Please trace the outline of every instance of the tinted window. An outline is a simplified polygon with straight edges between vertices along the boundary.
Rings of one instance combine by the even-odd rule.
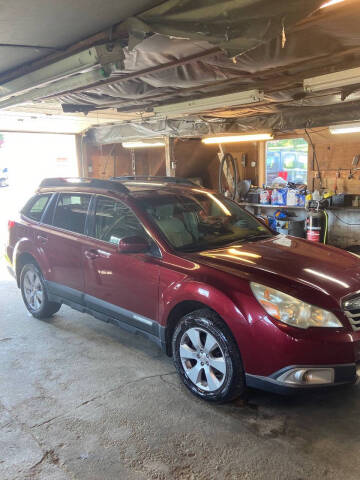
[[[145,237],[145,232],[142,226],[130,208],[123,203],[106,197],[98,197],[96,202],[95,225],[95,237],[101,240],[112,243],[118,244],[120,239],[126,236],[140,235]]]
[[[39,222],[52,194],[45,194],[43,195],[39,195],[33,198],[25,208],[24,207],[23,213],[28,217],[34,220],[38,221]]]
[[[173,194],[159,191],[156,196],[142,200],[143,207],[172,246],[182,251],[198,251],[219,246],[227,245],[234,242],[260,239],[266,237],[271,237],[272,233],[262,224],[235,203],[227,199],[223,196],[200,190],[192,189],[189,193]]]
[[[91,196],[92,195],[78,194],[60,194],[55,211],[53,225],[57,227],[79,233],[84,233],[86,217]]]

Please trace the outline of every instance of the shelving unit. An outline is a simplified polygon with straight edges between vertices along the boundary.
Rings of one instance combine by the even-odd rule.
[[[284,205],[282,206],[278,205],[264,204],[245,202],[239,202],[240,205],[243,206],[266,208],[281,209],[281,208],[288,209],[296,209],[305,210],[305,207],[297,206],[292,206]]]
[[[276,209],[288,209],[305,210],[305,207],[284,205],[282,206],[278,205],[264,204],[257,203],[243,202],[239,202],[239,205],[246,207],[248,206],[251,207],[265,208]],[[337,210],[356,211],[360,212],[360,207],[344,206],[331,206],[324,209],[327,210]]]

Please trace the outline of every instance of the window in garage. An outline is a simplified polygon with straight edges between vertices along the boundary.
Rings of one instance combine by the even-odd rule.
[[[271,185],[274,179],[281,176],[285,181],[301,184],[307,184],[308,144],[303,138],[294,138],[292,139],[271,140],[266,142],[266,184]]]

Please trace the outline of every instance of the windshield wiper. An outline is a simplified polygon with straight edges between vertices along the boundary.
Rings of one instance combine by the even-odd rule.
[[[266,234],[252,234],[242,238],[236,240],[231,242],[227,241],[209,244],[199,244],[195,245],[193,244],[187,245],[183,247],[178,248],[178,250],[187,253],[195,252],[214,249],[227,247],[233,245],[244,242],[254,240],[261,240],[269,238],[272,238],[272,235]]]
[[[255,240],[262,240],[270,238],[272,238],[272,235],[268,234],[251,234],[239,240],[241,242]],[[234,243],[236,243],[235,241]]]

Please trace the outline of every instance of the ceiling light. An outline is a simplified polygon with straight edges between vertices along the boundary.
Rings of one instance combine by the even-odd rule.
[[[45,85],[58,80],[67,78],[72,75],[87,72],[97,66],[102,68],[103,76],[108,76],[111,72],[114,64],[120,63],[123,59],[124,54],[120,45],[116,44],[111,52],[108,51],[105,45],[100,45],[88,49],[38,69],[0,85],[0,97],[7,97],[25,92]]]
[[[327,74],[306,79],[303,81],[304,90],[309,93],[332,89],[333,88],[341,87],[360,83],[360,67],[355,68],[333,73]]]
[[[99,60],[94,47],[78,54],[69,57],[47,66],[34,71],[3,84],[0,87],[0,97],[6,97],[23,92],[29,89],[34,88],[48,82],[54,81],[72,74],[81,72],[98,64]]]
[[[0,109],[25,103],[55,95],[59,95],[62,93],[70,90],[84,87],[90,84],[104,80],[104,72],[100,69],[81,74],[74,75],[64,79],[53,82],[45,86],[39,88],[35,88],[23,94],[11,97],[4,100],[0,100]]]
[[[325,8],[331,6],[335,4],[343,2],[345,0],[330,0],[328,1],[319,7],[322,8],[320,9]]]
[[[354,124],[347,124],[331,126],[329,128],[331,134],[343,134],[356,133],[360,133],[360,123],[356,123]]]
[[[123,142],[121,147],[128,148],[138,148],[157,147],[163,147],[165,146],[165,142],[159,141],[153,141],[155,142],[147,141],[131,141],[127,142]]]
[[[273,136],[269,133],[260,133],[256,134],[239,135],[227,136],[222,136],[202,138],[202,142],[205,144],[215,144],[232,143],[252,141],[268,140],[272,140]]]
[[[193,100],[155,107],[154,108],[154,113],[169,114],[183,114],[194,113],[222,108],[222,109],[234,107],[239,105],[255,103],[262,101],[264,97],[264,94],[258,90],[249,90],[251,91],[246,91],[229,94],[224,95]]]

